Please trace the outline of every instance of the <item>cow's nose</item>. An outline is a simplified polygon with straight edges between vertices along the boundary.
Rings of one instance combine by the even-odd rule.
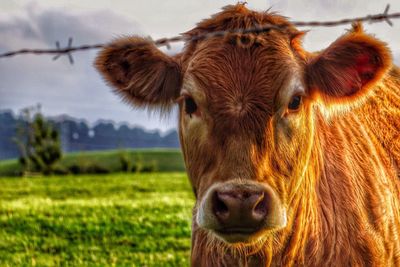
[[[216,184],[209,188],[199,204],[196,215],[196,223],[201,228],[210,230],[225,241],[229,243],[249,243],[258,238],[262,235],[267,234],[267,230],[275,230],[280,229],[286,226],[286,210],[276,192],[268,184],[250,181],[238,180],[232,180],[225,182]]]
[[[268,212],[268,192],[261,190],[235,188],[227,190],[215,190],[212,203],[214,213],[224,230],[228,232],[251,232],[257,230],[265,220]]]

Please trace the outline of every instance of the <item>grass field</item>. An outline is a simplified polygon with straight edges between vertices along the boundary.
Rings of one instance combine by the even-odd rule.
[[[131,174],[121,174],[89,176],[76,176],[21,178],[0,178],[0,266],[188,266],[190,243],[191,210],[193,203],[193,197],[185,174],[181,172],[174,173]]]
[[[60,162],[60,165],[67,168],[72,165],[76,164],[83,165],[87,165],[92,164],[100,166],[107,169],[111,172],[120,171],[120,159],[121,153],[127,153],[133,162],[140,160],[144,164],[155,163],[157,170],[164,172],[171,172],[184,171],[185,169],[183,161],[182,154],[179,149],[163,149],[158,148],[154,149],[117,150],[99,151],[85,152],[71,153],[64,155]],[[21,167],[16,160],[4,160],[0,162],[0,176],[13,176],[21,173]]]

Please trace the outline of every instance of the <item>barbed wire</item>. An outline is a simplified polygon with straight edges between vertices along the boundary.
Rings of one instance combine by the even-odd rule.
[[[273,29],[282,30],[290,25],[277,25],[267,24],[265,25],[257,25],[256,27],[245,29],[239,29],[227,31],[216,31],[204,34],[197,35],[190,37],[183,35],[176,36],[169,38],[163,38],[152,41],[156,46],[164,46],[168,49],[171,49],[171,43],[186,41],[193,41],[216,37],[223,37],[229,34],[233,34],[237,33],[241,34],[250,33],[260,33],[267,32]],[[358,22],[368,22],[370,23],[385,22],[392,26],[394,25],[391,19],[396,19],[400,18],[400,12],[393,13],[389,13],[390,5],[387,4],[383,13],[381,13],[359,17],[330,21],[291,21],[291,24],[298,27],[333,27]],[[107,44],[96,44],[90,45],[72,46],[73,38],[69,37],[67,46],[63,48],[60,47],[59,41],[56,41],[56,49],[23,49],[0,54],[0,58],[10,57],[23,54],[33,54],[37,55],[46,54],[55,54],[52,60],[57,60],[60,56],[64,55],[68,56],[70,64],[74,63],[72,52],[94,49],[99,49],[105,46]],[[148,38],[152,40],[151,37]]]

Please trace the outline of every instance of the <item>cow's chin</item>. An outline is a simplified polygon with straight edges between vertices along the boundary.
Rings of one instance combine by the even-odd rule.
[[[240,244],[249,245],[256,243],[262,240],[272,233],[265,231],[246,232],[234,231],[213,231],[213,234],[218,238],[224,242],[229,245],[236,245]]]

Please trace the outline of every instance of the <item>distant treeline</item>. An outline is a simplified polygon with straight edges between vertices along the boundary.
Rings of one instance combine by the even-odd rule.
[[[179,147],[179,140],[177,132],[173,130],[165,134],[161,134],[160,131],[149,131],[139,127],[133,127],[123,124],[117,128],[115,122],[108,122],[101,121],[91,127],[84,121],[65,116],[54,119],[48,118],[59,131],[61,139],[63,152],[102,150],[125,148],[145,148],[156,147],[175,148]],[[16,145],[12,140],[16,133],[16,129],[23,119],[10,111],[0,111],[0,159],[5,159],[18,157],[19,153]]]

